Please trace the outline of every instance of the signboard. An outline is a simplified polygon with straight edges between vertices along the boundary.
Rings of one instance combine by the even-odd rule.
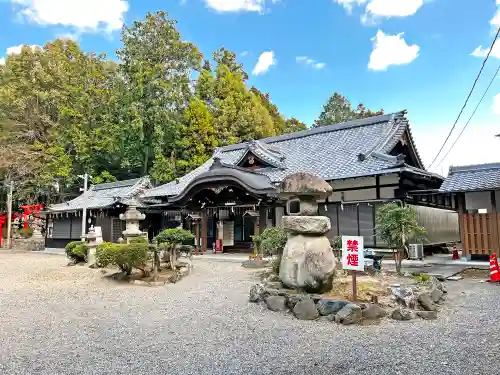
[[[347,270],[364,271],[364,258],[363,237],[359,236],[342,236],[342,267]]]

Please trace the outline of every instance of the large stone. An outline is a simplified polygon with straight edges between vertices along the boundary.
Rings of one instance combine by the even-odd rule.
[[[283,227],[287,230],[295,233],[308,234],[317,234],[321,235],[327,233],[331,228],[330,221],[328,217],[322,216],[283,216]]]
[[[362,312],[361,308],[357,305],[349,303],[340,310],[335,316],[335,322],[340,323],[346,325],[358,323],[362,318]]]
[[[430,293],[426,292],[423,292],[418,295],[418,300],[421,306],[427,311],[436,311],[438,306],[434,303]]]
[[[249,300],[251,302],[258,302],[264,299],[264,296],[266,292],[266,290],[262,284],[256,284],[251,287],[250,291]]]
[[[374,304],[369,304],[365,307],[367,308],[362,309],[362,314],[363,318],[372,320],[373,319],[379,319],[384,317],[387,315],[387,311],[378,305]]]
[[[438,303],[441,299],[443,296],[444,292],[435,286],[431,288],[430,294],[431,298],[434,303]]]
[[[272,310],[273,311],[282,311],[286,310],[286,298],[282,296],[270,296],[268,297],[267,297],[265,302],[266,302],[268,309]]]
[[[280,267],[280,277],[281,281],[287,288],[301,290],[314,293],[321,292],[325,292],[331,289],[332,280],[335,270],[336,261],[331,248],[328,238],[324,236],[308,236],[301,234],[289,237],[284,249]]]
[[[412,319],[412,314],[410,310],[408,310],[401,308],[396,308],[396,309],[392,311],[391,316],[392,319],[402,321],[407,321]]]
[[[421,318],[427,320],[433,320],[437,319],[437,312],[435,311],[417,311],[416,314]]]
[[[335,314],[348,304],[349,304],[349,301],[339,300],[334,300],[322,299],[321,301],[320,299],[316,305],[320,315],[325,316],[332,314]]]
[[[301,294],[287,294],[286,299],[287,297],[287,306],[292,310],[293,310],[296,304],[300,301],[304,299],[309,298],[307,295]]]
[[[319,314],[317,310],[313,300],[309,298],[304,298],[296,303],[294,308],[293,313],[296,318],[302,320],[313,320],[318,318]]]
[[[332,193],[333,189],[326,181],[314,175],[304,172],[298,172],[284,178],[279,187],[279,195],[283,197],[298,196],[311,196],[323,199],[330,195]]]

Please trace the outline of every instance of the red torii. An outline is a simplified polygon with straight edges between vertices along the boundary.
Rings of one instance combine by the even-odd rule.
[[[27,222],[28,216],[32,214],[33,212],[37,214],[43,209],[44,205],[42,204],[37,204],[33,205],[24,205],[19,207],[23,209],[23,225],[25,229],[29,227]]]

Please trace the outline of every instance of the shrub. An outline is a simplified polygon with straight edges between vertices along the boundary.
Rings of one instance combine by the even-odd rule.
[[[140,236],[141,237],[136,237],[130,240],[131,245],[132,243],[137,244],[135,243],[144,244],[148,244],[148,240],[144,237]]]
[[[100,267],[105,267],[111,264],[118,266],[122,272],[126,272],[129,276],[134,268],[140,269],[145,274],[147,273],[146,269],[146,264],[149,258],[149,247],[146,240],[142,242],[138,242],[127,244],[118,244],[107,242],[98,245],[96,252],[96,256],[97,262]]]
[[[191,245],[194,239],[194,235],[190,231],[180,228],[169,228],[171,229],[166,229],[161,232],[154,238],[154,242],[158,244],[164,244],[169,247],[177,245]]]
[[[267,256],[274,255],[281,256],[284,248],[287,241],[287,235],[283,228],[276,227],[265,229],[260,236],[260,248],[262,253]]]
[[[19,232],[20,237],[24,238],[25,239],[32,237],[33,233],[33,229],[28,227],[29,228],[22,228]]]
[[[79,241],[75,241],[68,243],[65,247],[65,252],[68,258],[75,262],[76,263],[80,262],[84,262],[86,257],[86,251],[85,242]]]
[[[131,243],[127,245],[120,245],[119,249],[115,253],[115,264],[117,265],[125,272],[129,275],[131,274],[133,268],[141,269],[145,274],[144,269],[149,258],[149,248],[147,244],[141,243]]]
[[[127,246],[125,245],[112,243],[110,242],[103,242],[97,246],[96,253],[96,257],[97,263],[99,267],[106,267],[111,264],[115,264],[116,252],[120,250],[119,247],[122,246]]]
[[[282,228],[278,227],[266,228],[260,236],[260,252],[264,255],[268,256],[271,255],[275,257],[272,262],[272,268],[275,273],[279,274],[281,261],[283,250],[286,244],[288,236],[286,232]]]

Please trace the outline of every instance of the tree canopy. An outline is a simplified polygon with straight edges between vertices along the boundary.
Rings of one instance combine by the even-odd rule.
[[[323,107],[323,110],[315,122],[313,126],[316,127],[335,124],[352,120],[365,118],[380,115],[384,113],[383,109],[376,111],[368,110],[363,104],[359,104],[355,109],[347,98],[340,94],[335,92],[328,100]]]

